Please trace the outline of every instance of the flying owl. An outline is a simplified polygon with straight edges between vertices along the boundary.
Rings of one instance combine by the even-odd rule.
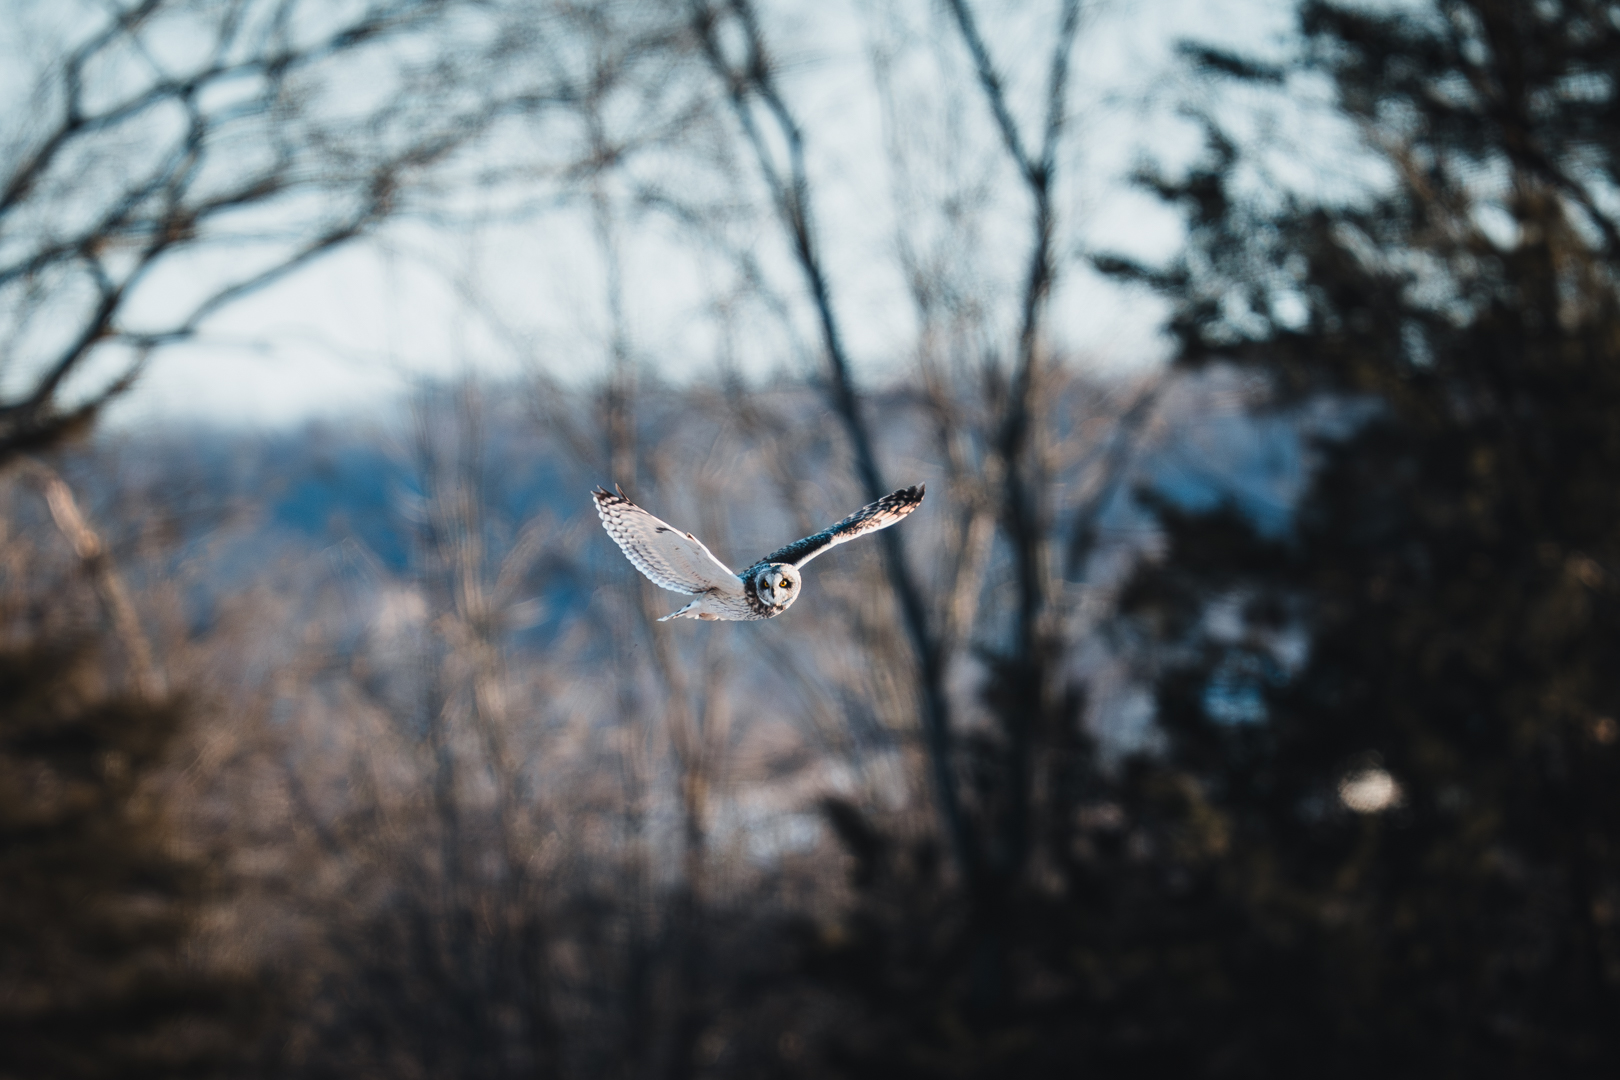
[[[627,497],[598,488],[592,495],[605,529],[635,567],[659,587],[698,598],[658,621],[679,618],[740,621],[770,619],[782,613],[797,600],[802,584],[800,570],[807,562],[837,545],[897,523],[923,503],[924,485],[917,485],[891,493],[820,532],[790,544],[762,558],[738,575],[726,567],[692,534],[679,531],[631,502]]]

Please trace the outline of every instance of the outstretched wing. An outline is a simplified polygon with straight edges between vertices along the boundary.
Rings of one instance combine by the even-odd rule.
[[[833,547],[894,524],[913,512],[922,502],[926,491],[923,484],[896,491],[869,505],[822,531],[788,545],[764,557],[763,562],[791,564],[797,568]]]
[[[722,563],[693,535],[681,532],[634,504],[624,496],[598,488],[592,493],[598,513],[606,530],[633,565],[651,581],[665,589],[690,595],[713,591],[731,595],[743,595],[743,585],[739,577]]]

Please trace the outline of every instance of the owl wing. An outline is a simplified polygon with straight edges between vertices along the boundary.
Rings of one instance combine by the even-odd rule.
[[[598,513],[606,530],[633,565],[651,581],[665,589],[690,595],[714,591],[741,597],[744,591],[741,579],[721,562],[693,534],[681,532],[634,504],[624,496],[599,488],[592,493]]]
[[[894,524],[913,512],[924,501],[925,485],[917,485],[896,491],[864,507],[837,523],[815,534],[788,545],[766,556],[762,562],[791,564],[797,568],[835,546]]]

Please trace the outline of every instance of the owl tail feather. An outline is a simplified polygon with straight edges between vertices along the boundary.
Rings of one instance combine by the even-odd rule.
[[[689,603],[676,611],[669,614],[658,619],[659,622],[670,621],[668,620],[684,617],[697,617],[693,610],[700,604],[702,597]]]
[[[700,606],[705,598],[703,595],[699,597],[678,610],[660,618],[656,621],[662,622],[678,618],[692,618],[710,621],[717,619],[716,615],[711,612],[694,610]]]

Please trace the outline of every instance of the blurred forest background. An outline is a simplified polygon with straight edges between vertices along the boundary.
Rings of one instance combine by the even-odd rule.
[[[1098,8],[1075,0],[858,5],[846,13],[858,72],[814,54],[816,14],[766,0],[108,0],[40,21],[12,2],[0,126],[0,1077],[480,1077],[1609,1076],[1620,1065],[1620,4],[1599,0],[1306,1],[1250,50],[1183,44],[1178,122],[1193,148],[1133,162],[1134,196],[1180,224],[1173,253],[1128,244],[1134,219],[1090,229],[1086,164],[1123,105],[1086,89]],[[376,238],[541,228],[558,207],[575,215],[578,288],[602,314],[596,356],[560,356],[502,315],[509,275],[449,277],[480,328],[468,348],[510,351],[521,375],[428,381],[400,405],[283,430],[107,424],[101,415],[179,354],[231,365],[219,320]],[[655,624],[680,601],[640,579],[601,532],[585,493],[611,481],[737,566],[900,485],[926,481],[929,501],[906,524],[818,561],[801,604],[767,624]],[[1162,319],[1170,357],[1101,365],[1070,334],[1077,280]],[[658,278],[700,295],[710,366],[679,374],[637,321],[642,289]],[[877,132],[876,158],[827,162],[841,122]],[[880,198],[848,196],[856,164],[881,177]],[[648,234],[701,264],[648,263]]]

